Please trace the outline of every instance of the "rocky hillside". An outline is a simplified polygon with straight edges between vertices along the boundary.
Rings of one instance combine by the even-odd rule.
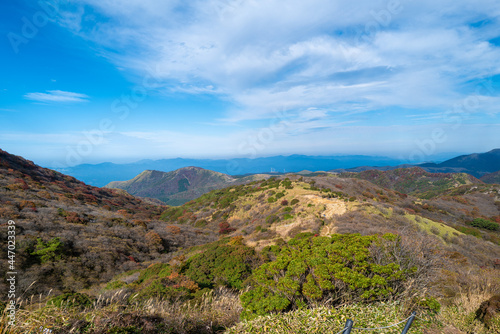
[[[251,176],[237,178],[221,173],[197,167],[184,167],[171,172],[166,172],[147,170],[128,181],[115,181],[108,184],[105,188],[113,188],[122,189],[135,196],[158,199],[169,205],[181,205],[206,193],[212,190],[224,188],[234,184],[241,184],[255,180],[268,178],[269,176],[259,174]]]

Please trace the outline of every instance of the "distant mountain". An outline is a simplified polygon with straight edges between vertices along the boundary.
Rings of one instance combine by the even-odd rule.
[[[382,187],[395,190],[401,193],[408,194],[423,198],[432,198],[440,195],[452,189],[466,185],[475,184],[481,184],[482,182],[469,174],[463,173],[430,173],[419,167],[401,168],[387,171],[369,170],[356,173],[352,172],[347,172],[339,174],[340,177],[347,178],[356,178],[365,180]]]
[[[339,168],[330,170],[328,171],[338,173],[349,172],[361,172],[371,170],[387,171],[402,168],[419,167],[428,172],[433,173],[467,173],[477,178],[480,178],[485,175],[500,170],[500,149],[495,149],[485,153],[476,153],[468,155],[464,155],[453,158],[440,163],[427,163],[415,165],[411,165],[407,164],[394,166],[368,166],[368,165],[350,168]]]
[[[132,179],[127,181],[115,181],[110,183],[105,187],[122,189],[135,196],[158,199],[170,205],[181,205],[202,195],[212,190],[224,188],[232,185],[245,183],[254,180],[260,180],[269,178],[269,176],[263,175],[254,175],[237,178],[221,173],[197,167],[185,167],[169,172],[164,172],[151,170],[147,170],[141,173]]]
[[[410,168],[415,167],[415,165],[405,164],[404,165],[390,166],[362,166],[350,168],[341,168],[330,170],[329,172],[337,173],[350,172],[361,172],[369,170],[376,170],[385,171],[392,170],[400,168]]]
[[[500,170],[495,172],[487,174],[486,174],[480,178],[481,181],[486,183],[493,184],[500,184]]]
[[[365,165],[396,165],[401,164],[402,160],[384,157],[355,155],[337,156],[316,156],[293,155],[289,156],[278,156],[250,159],[245,158],[212,160],[208,159],[182,159],[142,160],[136,163],[124,164],[105,163],[97,164],[85,164],[64,168],[54,168],[62,173],[73,176],[89,184],[97,186],[103,186],[113,181],[119,181],[129,180],[146,170],[154,170],[166,172],[173,171],[183,167],[194,166],[230,175],[253,174],[257,173],[298,172],[304,170],[316,171],[355,167]]]
[[[305,170],[313,172],[321,171],[344,172],[357,172],[365,170],[390,170],[398,168],[412,167],[413,165],[403,164],[404,161],[385,157],[355,155],[337,156],[316,156],[293,155],[289,156],[278,156],[250,159],[245,158],[212,160],[208,159],[182,159],[142,160],[135,163],[123,164],[106,163],[96,164],[84,164],[66,168],[55,168],[60,172],[72,176],[89,184],[101,187],[113,181],[119,181],[129,180],[146,170],[153,170],[167,172],[173,171],[183,167],[194,166],[234,176],[243,174],[272,173],[276,174],[292,172],[296,173]],[[428,172],[437,173],[467,173],[479,178],[486,174],[500,170],[500,149],[496,149],[486,153],[464,155],[439,163],[428,163],[417,165]]]
[[[468,155],[463,155],[443,162],[438,164],[432,163],[422,164],[418,166],[430,172],[447,173],[454,173],[461,172],[468,173],[478,178],[486,174],[500,170],[500,149],[495,149],[485,153],[476,153]]]

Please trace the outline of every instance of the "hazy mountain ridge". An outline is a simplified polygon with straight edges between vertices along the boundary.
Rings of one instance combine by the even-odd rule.
[[[487,177],[488,174],[494,173],[500,170],[500,149],[495,149],[485,153],[476,153],[468,155],[463,155],[450,159],[438,164],[434,163],[426,163],[414,165],[407,164],[395,166],[362,166],[350,168],[341,168],[330,170],[330,172],[340,173],[349,172],[362,172],[370,170],[389,171],[404,168],[418,167],[430,173],[444,173],[448,174],[453,173],[467,173],[477,178],[481,178],[481,181],[488,183],[499,183],[500,181],[493,176],[491,177]]]
[[[472,175],[478,178],[490,173],[496,172],[500,170],[500,149],[494,149],[485,153],[476,153],[468,155],[464,155],[453,158],[438,164],[431,163],[419,165],[419,167],[423,168],[430,172],[464,172]]]

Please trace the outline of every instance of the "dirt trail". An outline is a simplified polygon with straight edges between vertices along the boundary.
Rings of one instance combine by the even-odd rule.
[[[304,195],[303,197],[309,200],[316,205],[324,205],[326,210],[321,213],[321,217],[327,218],[331,218],[335,215],[342,215],[347,212],[347,206],[344,201],[337,199],[331,199],[323,198],[319,196],[315,195]]]
[[[314,204],[316,207],[314,211],[320,212],[322,218],[329,219],[337,215],[344,215],[347,211],[347,206],[344,201],[337,199],[328,199],[315,195],[310,194],[299,196],[304,199],[304,202]],[[310,226],[311,220],[314,217],[308,216],[303,217],[296,217],[287,224],[275,225],[272,227],[279,236],[285,239],[289,238],[291,231],[297,227],[301,227],[306,231]],[[263,240],[256,242],[254,241],[246,243],[250,246],[256,247],[260,249],[270,244],[274,244],[274,240],[269,240],[261,241]],[[333,226],[324,226],[321,231],[321,235],[327,235],[335,232],[335,227]],[[324,206],[325,210],[320,210],[321,206]]]

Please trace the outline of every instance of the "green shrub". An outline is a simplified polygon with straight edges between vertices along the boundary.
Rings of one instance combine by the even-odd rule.
[[[118,280],[116,281],[112,281],[108,283],[107,284],[104,289],[107,290],[112,290],[121,288],[127,285],[126,284],[126,283],[122,281]]]
[[[183,215],[185,209],[183,208],[185,207],[171,207],[163,212],[160,217],[161,220],[168,221],[176,220],[181,216]]]
[[[278,193],[274,196],[276,196],[276,200],[277,199],[281,198],[285,196],[285,192],[281,192],[279,193]]]
[[[33,255],[38,256],[42,264],[43,263],[57,261],[62,259],[65,253],[64,248],[62,243],[61,243],[59,238],[54,238],[50,240],[46,243],[39,238],[37,240],[37,244],[34,251],[30,254]]]
[[[494,231],[498,231],[500,229],[500,225],[498,223],[494,222],[485,219],[479,218],[477,218],[467,224],[471,225],[471,226],[485,229]]]
[[[436,314],[439,313],[439,312],[441,308],[441,304],[433,297],[427,297],[418,301],[417,304],[419,306],[425,310],[428,310]]]
[[[475,228],[471,227],[467,227],[459,226],[455,228],[455,229],[465,234],[471,235],[476,237],[478,238],[482,238],[482,236],[479,230]]]
[[[172,272],[171,268],[169,264],[159,263],[157,263],[150,266],[146,269],[141,272],[139,276],[137,281],[134,283],[139,284],[140,284],[148,280],[154,279],[157,278],[161,278],[169,276]]]
[[[300,202],[299,201],[298,199],[294,199],[290,202],[290,206],[291,204],[292,206]]]
[[[279,220],[279,217],[273,214],[266,217],[266,224],[269,224],[270,225],[275,222]]]
[[[267,203],[273,203],[277,201],[277,199],[273,197],[269,197],[267,201],[269,202]]]
[[[250,275],[252,271],[260,262],[259,258],[254,249],[250,247],[240,244],[222,244],[214,243],[207,246],[203,252],[195,255],[188,259],[182,266],[180,272],[190,278],[203,288],[212,288],[216,286],[226,286],[230,288],[242,289],[244,286],[244,282]]]
[[[310,233],[301,233],[280,248],[279,253],[275,249],[276,260],[262,265],[254,271],[250,279],[252,288],[241,296],[242,305],[245,309],[241,316],[245,318],[251,318],[257,315],[287,311],[326,302],[337,304],[353,301],[386,300],[395,295],[394,287],[406,278],[406,274],[395,262],[384,265],[376,264],[370,255],[370,246],[382,239],[387,240],[397,238],[393,235],[375,236],[362,236],[358,234],[336,235],[329,237],[315,237]]]
[[[286,207],[282,210],[285,212],[291,212],[292,210],[293,209],[289,206],[287,207]]]
[[[52,305],[58,307],[78,308],[81,309],[92,306],[93,302],[92,298],[85,294],[79,293],[67,293],[51,298],[47,303],[47,305]]]
[[[154,280],[146,286],[139,289],[137,293],[130,296],[129,301],[143,302],[152,298],[162,300],[167,300],[171,302],[180,300],[182,301],[194,298],[194,293],[198,290],[198,286],[194,284],[190,284],[182,285],[178,284],[181,279],[173,280],[166,278],[160,278]]]
[[[204,219],[197,221],[196,222],[194,226],[197,227],[203,227],[207,225],[209,223]]]

